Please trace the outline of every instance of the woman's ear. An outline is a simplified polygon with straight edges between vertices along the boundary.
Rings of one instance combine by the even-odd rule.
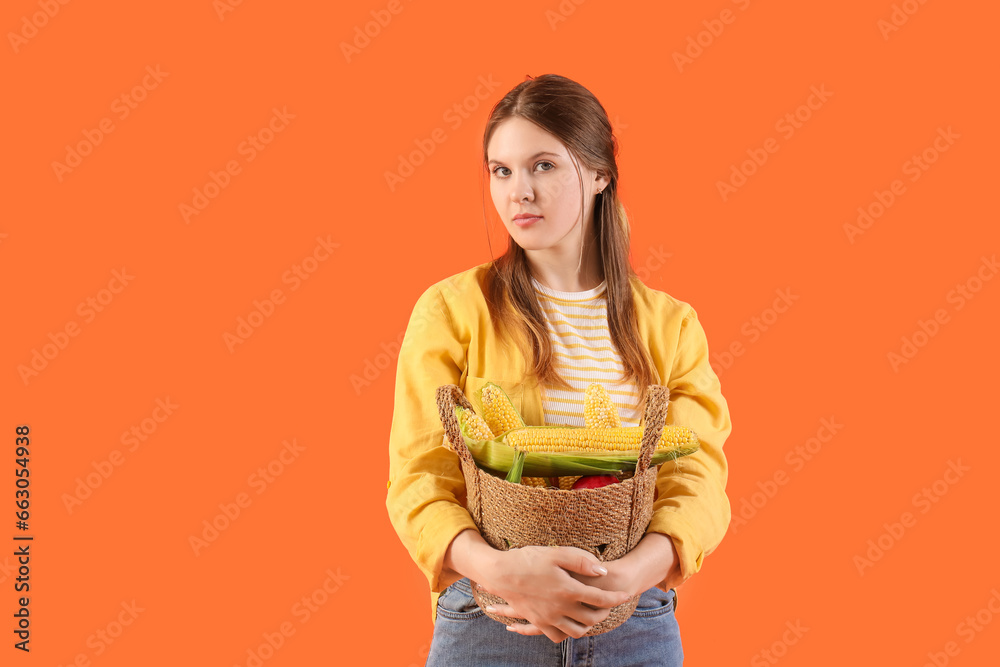
[[[596,191],[599,192],[603,191],[608,185],[610,181],[605,172],[598,171],[595,176],[595,183]]]

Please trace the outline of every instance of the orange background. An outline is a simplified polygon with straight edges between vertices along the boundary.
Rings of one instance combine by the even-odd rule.
[[[1000,618],[985,608],[1000,584],[996,535],[996,330],[1000,283],[993,274],[960,309],[951,294],[1000,249],[997,216],[996,6],[971,2],[692,2],[671,6],[602,2],[404,3],[387,15],[388,2],[340,4],[244,2],[221,14],[211,0],[163,4],[69,2],[32,33],[38,0],[4,3],[5,205],[0,241],[4,320],[0,540],[13,546],[14,426],[31,426],[31,653],[12,649],[13,556],[0,557],[3,664],[70,665],[81,653],[95,665],[244,665],[269,634],[294,628],[264,665],[423,665],[431,633],[426,582],[391,529],[384,504],[396,350],[415,299],[432,283],[501,253],[505,234],[480,183],[481,137],[489,108],[527,74],[560,73],[586,85],[604,103],[620,137],[621,194],[631,215],[633,263],[650,285],[694,305],[703,321],[732,413],[729,492],[737,525],[680,592],[678,614],[688,665],[769,664],[761,651],[774,650],[783,665],[924,665],[934,653],[951,665],[992,665],[1000,651]],[[716,185],[771,137],[779,148],[724,201]],[[897,178],[906,190],[852,243],[844,229]],[[283,299],[245,341],[228,348],[224,337],[277,289]],[[251,502],[196,555],[189,540],[239,496]],[[187,223],[180,209],[231,161],[238,172]],[[894,368],[889,358],[941,308],[947,318],[907,362]],[[904,166],[949,127],[958,136],[914,182]],[[775,124],[809,100],[811,85],[832,93],[789,137]],[[788,454],[816,435],[825,417],[844,426],[798,468]],[[54,168],[105,119],[115,126],[70,172]],[[385,178],[435,132],[440,141],[395,188]],[[118,451],[117,462],[87,498],[67,508],[65,498]],[[35,375],[21,370],[72,322],[80,327]],[[298,283],[284,278],[317,249],[317,236],[338,245]],[[800,297],[763,331],[756,324],[783,288]],[[142,610],[110,645],[97,639],[132,601]],[[342,50],[374,16],[392,19],[349,58]],[[296,606],[324,585],[335,591],[305,619]],[[860,573],[857,562],[881,536],[888,549]],[[145,420],[150,431],[132,452],[120,438]],[[674,57],[700,35],[705,47],[679,69]],[[916,11],[895,31],[879,31],[904,4]],[[908,510],[915,519],[898,540],[884,532]],[[271,463],[293,439],[303,449],[285,465]],[[943,496],[919,506],[913,496],[937,482]],[[251,475],[270,464],[281,472],[262,488]],[[953,485],[943,481],[951,460],[969,468]],[[295,115],[269,137],[273,108]],[[793,645],[784,641],[786,622],[809,628]],[[268,141],[251,159],[245,140],[259,133]],[[971,636],[958,626],[979,612],[982,624]],[[157,399],[179,406],[160,422]],[[134,278],[109,292],[114,270]],[[770,497],[753,494],[783,472]],[[136,88],[134,110],[114,101]],[[88,321],[87,298],[107,301]],[[474,96],[482,80],[497,83],[481,100]],[[465,103],[466,118],[447,113]],[[743,354],[722,356],[736,342]]]

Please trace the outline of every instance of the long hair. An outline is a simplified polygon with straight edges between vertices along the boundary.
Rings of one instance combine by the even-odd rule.
[[[488,145],[495,130],[504,121],[516,116],[526,119],[559,139],[577,161],[593,171],[606,175],[610,182],[596,198],[592,223],[601,266],[605,277],[608,323],[611,339],[621,358],[624,369],[620,382],[633,381],[640,390],[639,407],[645,404],[648,385],[656,383],[656,373],[638,332],[631,281],[640,282],[629,261],[629,223],[618,193],[618,145],[605,109],[591,92],[577,82],[556,74],[545,74],[518,84],[493,107],[486,125],[483,141],[483,173],[488,173]],[[491,263],[484,279],[483,290],[495,331],[502,340],[505,328],[512,335],[525,359],[534,359],[529,368],[538,382],[573,390],[570,384],[557,372],[546,323],[532,286],[530,267],[524,250],[509,237],[506,253]],[[586,211],[581,174],[581,211]]]

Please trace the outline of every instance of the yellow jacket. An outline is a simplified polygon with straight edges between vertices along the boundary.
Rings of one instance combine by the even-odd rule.
[[[435,397],[438,386],[455,383],[471,401],[475,391],[491,380],[504,388],[528,425],[544,425],[541,390],[534,378],[528,378],[525,361],[512,344],[508,350],[494,333],[480,283],[489,262],[437,282],[422,293],[414,306],[399,352],[389,444],[389,475],[386,505],[392,525],[413,560],[428,579],[431,593],[432,622],[436,622],[437,601],[445,552],[455,536],[467,528],[478,529],[465,507],[465,483],[457,455],[447,447]],[[710,366],[706,335],[691,305],[634,281],[633,288],[640,336],[651,356],[660,383],[670,389],[667,422],[687,426],[698,434],[702,447],[694,454],[684,457],[681,473],[667,474],[667,466],[661,466],[651,521],[646,531],[670,535],[678,554],[683,581],[700,570],[704,558],[721,543],[732,517],[726,490],[728,467],[722,446],[731,432],[731,419],[718,377]],[[657,587],[668,591],[664,580]]]

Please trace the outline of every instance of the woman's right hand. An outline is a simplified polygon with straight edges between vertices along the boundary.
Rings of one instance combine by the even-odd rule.
[[[607,618],[612,608],[631,598],[629,592],[609,590],[587,585],[571,576],[568,571],[588,576],[600,576],[601,563],[593,554],[575,547],[526,546],[498,552],[487,578],[478,582],[485,590],[506,600],[508,605],[496,605],[496,614],[517,618],[523,618],[536,627],[552,641],[557,643],[569,637],[580,638],[592,627]]]

